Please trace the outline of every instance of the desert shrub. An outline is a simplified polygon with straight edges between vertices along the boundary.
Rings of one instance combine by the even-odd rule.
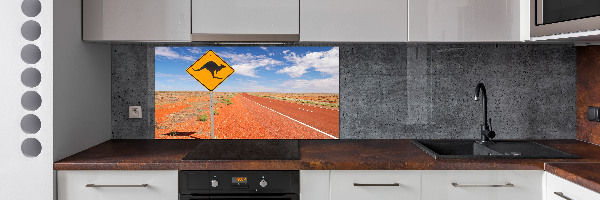
[[[221,102],[227,105],[231,105],[232,103],[230,99],[222,99]]]
[[[208,119],[208,115],[206,114],[202,114],[204,115],[199,116],[197,121],[207,121]]]

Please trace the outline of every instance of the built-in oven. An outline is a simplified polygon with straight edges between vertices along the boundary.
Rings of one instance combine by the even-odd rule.
[[[200,200],[211,199],[230,200],[253,199],[278,200],[299,200],[299,171],[179,171],[179,194],[180,200]]]
[[[574,33],[588,31],[592,31],[600,29],[600,0],[530,0],[531,4],[531,33],[532,37],[536,37],[563,34]]]

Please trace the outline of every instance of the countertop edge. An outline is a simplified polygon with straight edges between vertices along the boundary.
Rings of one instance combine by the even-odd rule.
[[[564,162],[549,162],[545,164],[545,171],[566,180],[593,191],[599,193],[600,193],[600,183],[589,179],[584,175],[577,174],[570,171],[555,165],[566,164],[581,165],[592,164],[596,164],[600,167],[600,163],[592,163],[580,162],[576,163]]]

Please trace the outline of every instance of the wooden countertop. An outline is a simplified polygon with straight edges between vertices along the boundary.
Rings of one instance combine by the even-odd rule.
[[[436,160],[414,145],[408,140],[300,140],[300,160],[213,160],[183,161],[182,158],[189,152],[196,147],[198,141],[192,140],[110,140],[54,163],[54,170],[543,170],[600,193],[600,172],[595,169],[600,169],[600,146],[576,140],[536,140],[536,142],[570,153],[579,155],[582,159],[442,159]]]
[[[211,160],[183,161],[182,158],[190,151],[195,148],[197,141],[191,140],[111,140],[54,163],[54,170],[543,170],[545,162],[600,162],[600,147],[595,145],[575,140],[537,140],[535,141],[560,150],[579,155],[582,159],[442,159],[436,160],[414,145],[408,140],[300,140],[300,160]]]
[[[582,162],[553,162],[545,164],[545,170],[549,172],[562,178],[577,184],[594,191],[600,193],[600,171],[597,169],[600,169],[600,162],[594,162],[590,163]]]

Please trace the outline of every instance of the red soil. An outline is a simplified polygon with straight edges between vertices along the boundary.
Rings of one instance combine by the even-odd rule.
[[[222,139],[332,139],[328,136],[307,126],[308,125],[339,138],[339,111],[335,110],[319,108],[311,105],[304,105],[243,94],[221,93],[215,93],[215,110],[219,113],[215,116],[215,138]],[[155,138],[160,139],[210,139],[209,97],[207,92],[163,92],[156,93]],[[206,114],[208,118],[206,121],[199,121],[200,116]],[[282,113],[301,122],[305,125],[283,116]],[[230,104],[226,103],[228,98]],[[269,110],[263,106],[273,109]]]

